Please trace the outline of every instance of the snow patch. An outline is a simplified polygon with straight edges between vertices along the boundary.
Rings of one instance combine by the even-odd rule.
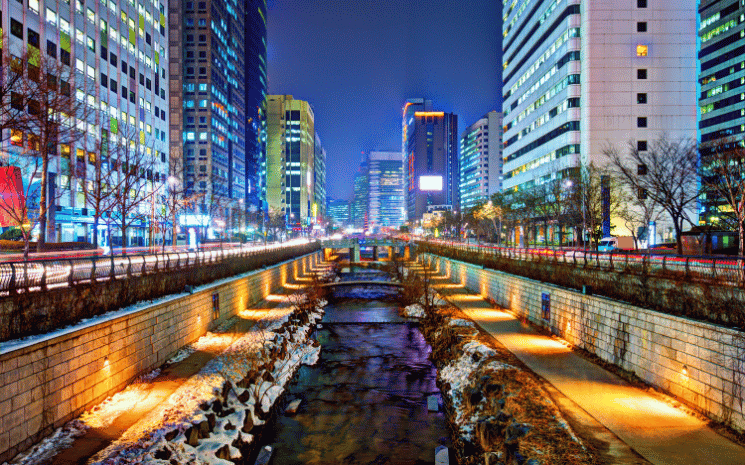
[[[420,304],[416,303],[418,304],[413,304],[408,306],[404,308],[404,312],[403,313],[405,317],[416,318],[423,318],[426,316],[424,308]]]

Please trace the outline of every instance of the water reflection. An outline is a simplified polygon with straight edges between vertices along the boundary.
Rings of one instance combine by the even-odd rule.
[[[328,463],[360,464],[409,463],[433,463],[435,446],[449,443],[444,414],[427,412],[426,397],[439,392],[435,384],[436,371],[428,359],[430,349],[416,327],[399,318],[396,304],[374,300],[337,303],[328,307],[323,326],[316,335],[322,346],[321,359],[316,366],[301,368],[295,382],[289,387],[288,398],[303,398],[300,411],[293,417],[280,415],[275,426],[275,437],[266,439],[275,445],[275,464]],[[381,323],[358,323],[362,321],[377,321]]]

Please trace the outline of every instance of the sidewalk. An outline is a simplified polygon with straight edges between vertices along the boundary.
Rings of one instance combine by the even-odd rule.
[[[656,396],[629,384],[615,375],[581,357],[553,338],[539,334],[527,325],[523,324],[510,313],[493,308],[490,304],[469,291],[435,284],[434,288],[508,349],[532,370],[647,460],[653,464],[686,465],[714,464],[721,465],[745,465],[745,448],[716,433],[702,421],[668,404]]]

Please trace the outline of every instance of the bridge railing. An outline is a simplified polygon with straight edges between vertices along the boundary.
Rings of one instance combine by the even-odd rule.
[[[745,285],[745,257],[712,257],[675,255],[671,254],[630,252],[623,251],[605,252],[577,249],[517,248],[467,244],[444,241],[419,241],[423,244],[431,244],[439,248],[445,248],[485,259],[491,257],[529,262],[551,262],[608,271],[655,275],[662,277],[677,277],[696,280],[715,281],[720,284],[739,286]]]
[[[25,261],[0,262],[0,295],[21,291],[36,291],[75,285],[83,283],[140,276],[154,273],[175,271],[202,265],[219,263],[230,259],[255,257],[276,250],[296,246],[295,242],[260,246],[148,254],[100,256],[96,257],[52,259]]]

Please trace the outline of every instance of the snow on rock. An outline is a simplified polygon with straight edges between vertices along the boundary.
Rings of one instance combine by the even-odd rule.
[[[416,318],[423,318],[426,316],[424,308],[420,304],[416,303],[418,304],[413,304],[408,306],[404,308],[404,313],[403,311],[405,317]]]
[[[472,384],[471,376],[487,358],[495,355],[495,351],[489,347],[477,341],[470,341],[464,345],[462,353],[460,357],[440,369],[438,375],[443,383],[447,383],[450,389],[445,393],[451,400],[454,412],[454,422],[458,427],[464,437],[471,439],[474,425],[478,419],[478,415],[468,416],[463,404],[465,389]],[[515,369],[511,365],[491,360],[484,368],[495,370]]]
[[[448,322],[448,326],[463,327],[470,327],[475,328],[476,326],[474,322],[473,321],[459,318],[453,318]]]
[[[83,435],[89,427],[77,420],[74,420],[57,429],[51,436],[46,438],[28,450],[14,458],[11,464],[28,465],[39,465],[48,463],[60,450],[70,447],[76,438]]]
[[[419,303],[425,306],[428,302],[435,306],[439,306],[446,305],[447,301],[434,289],[430,287],[428,290],[427,295],[422,295],[419,299]]]
[[[219,356],[207,363],[200,372],[189,379],[162,404],[94,458],[93,463],[112,465],[132,463],[168,464],[174,462],[196,464],[230,464],[243,457],[240,445],[249,448],[253,443],[252,429],[265,423],[262,419],[272,408],[284,391],[285,387],[301,364],[312,364],[318,361],[320,346],[307,338],[317,322],[321,319],[325,302],[318,302],[306,317],[299,312],[275,312],[276,317],[270,320],[263,320],[250,331],[235,341]],[[236,337],[223,334],[212,334],[196,346],[209,347],[220,337]]]

